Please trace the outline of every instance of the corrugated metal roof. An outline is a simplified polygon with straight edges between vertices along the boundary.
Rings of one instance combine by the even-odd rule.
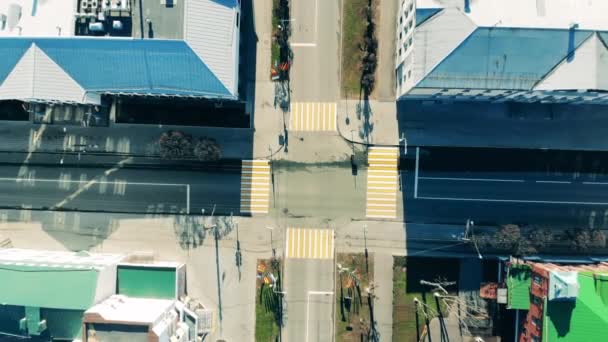
[[[46,54],[58,64],[84,88],[91,91],[128,92],[179,94],[186,93],[199,95],[220,96],[227,96],[231,95],[214,74],[184,41],[154,40],[96,39],[40,39],[35,42]]]
[[[32,43],[36,45],[86,91],[115,93],[120,92],[148,94],[188,95],[235,98],[207,66],[184,41],[82,38],[76,39],[50,38],[5,38],[0,40],[0,56],[5,55],[13,58],[3,59],[4,63],[0,63],[0,72],[5,69],[13,70],[15,63],[11,60],[18,60]],[[25,47],[18,58],[14,57],[21,47]]]
[[[28,49],[31,43],[26,40],[16,40],[11,39],[7,40],[0,40],[0,84],[3,83],[6,78],[11,72],[17,63],[22,57]]]
[[[85,310],[94,304],[97,285],[98,272],[91,268],[66,267],[49,267],[18,265],[11,265],[1,264],[0,270],[0,303],[11,305],[78,310]]]
[[[557,29],[484,28],[478,28],[457,48],[424,78],[417,86],[433,88],[488,89],[514,89],[529,90],[559,63],[577,48],[586,39],[594,32],[592,31]]]
[[[606,49],[597,36],[593,35],[580,46],[571,57],[563,59],[557,66],[536,85],[535,90],[560,90],[583,89],[599,89],[598,84],[599,69],[601,61],[600,57],[601,51]]]
[[[513,264],[509,269],[507,281],[508,295],[508,309],[515,309],[528,310],[530,305],[531,267],[524,264]]]
[[[420,8],[416,9],[416,26],[418,26],[442,10],[442,8]]]
[[[431,22],[416,28],[414,37],[413,64],[412,68],[413,74],[410,80],[417,82],[421,80],[457,48],[474,32],[477,27],[459,10],[452,8],[448,8],[436,14]]]
[[[0,99],[39,100],[46,100],[51,101],[56,100],[64,102],[85,102],[85,90],[78,84],[59,66],[34,44],[30,48],[20,60],[0,87]]]
[[[578,280],[580,288],[578,297],[575,302],[562,301],[562,302],[551,301],[547,302],[547,306],[545,322],[544,326],[548,328],[544,332],[543,341],[578,341],[605,341],[608,328],[608,307],[603,302],[600,297],[596,292],[594,278],[591,276],[579,273]]]
[[[238,0],[209,0],[211,1],[227,7],[234,8],[236,8],[238,5]]]
[[[236,25],[237,15],[235,0],[208,0],[206,1],[187,1],[185,11],[184,39],[196,53],[209,67],[233,95],[237,95],[238,71],[238,53],[239,33]]]

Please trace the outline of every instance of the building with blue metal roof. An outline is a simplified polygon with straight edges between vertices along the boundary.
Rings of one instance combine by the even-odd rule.
[[[26,102],[46,102],[100,104],[102,95],[182,97],[230,100],[238,99],[239,32],[240,6],[238,0],[195,0],[144,2],[130,1],[48,0],[43,2],[12,0],[11,4],[0,4],[0,18],[4,18],[0,26],[0,100],[20,100]],[[66,13],[59,13],[62,7]]]
[[[398,21],[396,61],[397,97],[403,99],[449,99],[473,101],[515,101],[524,102],[608,104],[608,82],[604,76],[608,71],[608,24],[599,14],[608,11],[608,2],[565,0],[535,2],[522,0],[489,0],[479,1],[457,0],[438,1],[434,0],[402,0]]]

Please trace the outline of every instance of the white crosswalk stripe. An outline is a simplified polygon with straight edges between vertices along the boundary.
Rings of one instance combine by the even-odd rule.
[[[286,243],[285,247],[286,253],[286,258],[315,259],[334,259],[334,230],[326,229],[288,228],[286,235]]]
[[[270,192],[270,164],[268,160],[242,160],[241,179],[241,187],[240,210],[243,213],[268,213]]]
[[[397,148],[383,147],[373,147],[369,149],[368,160],[367,195],[366,212],[366,216],[372,218],[396,218],[397,214],[398,165],[399,150]]]
[[[291,103],[289,129],[291,131],[337,131],[337,104],[334,102],[296,102]]]

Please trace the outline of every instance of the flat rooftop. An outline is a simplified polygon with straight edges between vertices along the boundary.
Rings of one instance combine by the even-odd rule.
[[[43,37],[70,36],[74,35],[75,19],[74,15],[77,7],[77,0],[2,0],[0,3],[0,37],[12,37],[16,36],[33,37]]]
[[[568,28],[574,24],[578,24],[578,29],[599,30],[608,30],[608,21],[605,17],[605,13],[608,13],[608,1],[604,0],[488,0],[477,1],[470,0],[468,9],[464,8],[465,0],[417,0],[417,8],[438,8],[457,7],[464,11],[469,18],[478,26],[487,27],[511,27],[534,28]]]
[[[61,36],[68,37],[76,35],[89,35],[88,32],[84,33],[82,29],[77,29],[77,21],[82,21],[86,27],[91,22],[99,22],[105,20],[107,34],[118,36],[130,36],[137,38],[184,39],[184,26],[185,0],[171,2],[166,0],[144,1],[130,1],[130,5],[121,11],[115,10],[111,7],[107,7],[99,0],[95,3],[98,7],[94,8],[88,7],[89,0],[1,0],[0,7],[0,37],[54,37]],[[109,21],[120,20],[126,25],[123,33],[114,35],[109,28],[111,22],[107,21],[111,14]],[[76,19],[76,13],[81,13],[85,18]],[[100,11],[103,15],[99,16]]]
[[[156,1],[145,1],[141,2],[143,6],[140,8],[138,1],[133,7],[132,18],[133,23],[132,34],[133,38],[148,38],[171,39],[184,39],[184,23],[185,1],[174,0],[172,5],[166,6],[169,1],[154,0]]]
[[[100,303],[93,306],[85,312],[85,323],[90,319],[96,320],[101,319],[106,322],[111,323],[144,324],[154,324],[167,312],[173,308],[175,301],[171,300],[139,298],[128,297],[121,295],[113,295]]]

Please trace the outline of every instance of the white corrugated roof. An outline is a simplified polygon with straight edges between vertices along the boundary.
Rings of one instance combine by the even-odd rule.
[[[5,80],[0,86],[0,99],[42,100],[68,102],[86,102],[85,94],[85,90],[59,66],[34,44],[32,45],[17,64]]]
[[[597,35],[593,35],[578,48],[572,56],[571,60],[567,59],[563,61],[533,89],[538,90],[561,90],[584,89],[605,89],[606,82],[601,79],[599,71],[608,70],[608,64],[606,59],[607,51],[606,47],[600,40]]]
[[[124,255],[114,254],[79,252],[35,250],[12,248],[0,249],[0,263],[9,264],[24,265],[42,267],[53,267],[62,266],[74,267],[80,265],[90,267],[105,267],[115,265],[123,259]]]
[[[238,29],[236,25],[237,9],[232,7],[223,5],[211,0],[186,0],[185,13],[184,39],[220,80],[232,94],[237,94],[238,64]]]
[[[75,19],[74,15],[77,8],[77,0],[0,0],[0,18],[3,14],[8,18],[3,26],[0,21],[0,37],[13,36],[44,37],[51,37],[59,35],[60,27],[62,36],[73,36],[75,31]],[[11,14],[19,13],[15,10],[20,8],[21,18],[11,16]]]

